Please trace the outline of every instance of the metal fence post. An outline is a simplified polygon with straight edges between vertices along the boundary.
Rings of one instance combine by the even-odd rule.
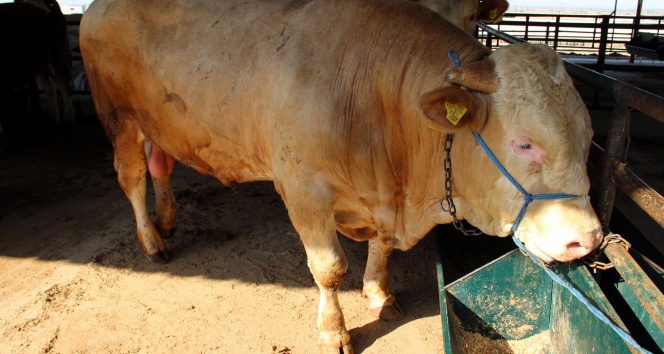
[[[605,232],[609,231],[608,225],[611,219],[613,209],[615,202],[617,191],[616,187],[612,180],[612,160],[616,159],[624,162],[627,135],[629,123],[629,116],[628,105],[621,100],[617,100],[615,104],[611,122],[607,135],[607,139],[604,156],[603,156],[600,180],[600,193],[597,207],[599,217]]]
[[[490,49],[488,50],[492,50],[492,34],[490,32],[486,32],[486,47]]]
[[[558,40],[560,28],[560,16],[559,14],[556,18],[555,31],[554,36],[553,49],[557,51],[558,45]]]
[[[602,18],[601,30],[600,41],[600,45],[598,55],[597,63],[597,67],[596,71],[603,73],[604,66],[606,53],[605,52],[607,47],[609,22],[610,16],[604,15]]]

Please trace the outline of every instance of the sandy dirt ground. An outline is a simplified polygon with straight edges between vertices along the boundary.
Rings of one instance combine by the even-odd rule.
[[[173,181],[179,209],[177,234],[168,243],[173,256],[168,264],[150,264],[143,255],[136,237],[134,217],[129,203],[118,186],[112,163],[112,151],[100,127],[92,117],[80,119],[75,129],[50,126],[41,118],[27,117],[15,124],[6,124],[12,149],[0,157],[0,353],[7,353],[316,353],[318,291],[307,267],[304,250],[271,183],[250,183],[229,188],[178,164]],[[390,283],[407,313],[403,320],[393,323],[378,322],[370,313],[367,301],[360,296],[367,245],[340,237],[349,261],[349,271],[340,293],[340,300],[357,353],[434,353],[442,351],[442,331],[439,313],[433,235],[428,236],[410,252],[395,252],[390,260]]]

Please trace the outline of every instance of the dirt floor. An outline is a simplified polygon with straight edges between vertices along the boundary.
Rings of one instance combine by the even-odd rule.
[[[118,185],[112,163],[112,151],[99,125],[91,116],[80,119],[75,129],[50,126],[41,118],[24,117],[22,121],[6,124],[12,150],[0,155],[0,336],[0,353],[161,353],[165,352],[282,353],[316,353],[318,291],[306,265],[304,250],[288,219],[283,203],[270,183],[251,183],[228,188],[179,164],[173,177],[179,212],[179,227],[176,236],[167,242],[174,256],[168,264],[150,264],[143,255],[136,237],[133,211]],[[349,271],[339,296],[357,353],[434,353],[442,351],[442,331],[439,313],[433,235],[429,235],[410,252],[395,252],[390,260],[391,284],[408,315],[400,322],[386,323],[375,320],[360,294],[367,246],[341,237],[349,261]]]

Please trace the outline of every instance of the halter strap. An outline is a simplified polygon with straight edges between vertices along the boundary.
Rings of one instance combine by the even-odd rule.
[[[473,130],[473,133],[477,140],[488,156],[505,176],[525,197],[525,201],[512,228],[512,232],[515,233],[519,225],[525,214],[527,206],[534,200],[539,199],[556,199],[577,198],[582,197],[581,195],[567,194],[563,193],[541,194],[533,195],[527,192],[505,168],[495,156],[486,144],[477,131]]]

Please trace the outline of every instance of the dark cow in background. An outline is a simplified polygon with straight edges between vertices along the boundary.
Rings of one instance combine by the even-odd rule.
[[[509,7],[508,1],[504,0],[409,0],[418,3],[434,11],[452,23],[472,34],[475,33],[476,22],[480,21],[491,23],[497,23],[501,21],[502,17]]]
[[[54,122],[59,122],[59,113],[57,101],[57,92],[60,91],[64,102],[64,120],[70,124],[75,120],[71,97],[73,88],[70,74],[71,60],[65,19],[56,0],[33,0],[24,2],[0,4],[0,98],[0,119],[7,115],[8,107],[12,105],[14,93],[25,89],[25,85],[36,76],[47,100],[49,117]],[[5,136],[0,126],[0,150],[5,146]]]

